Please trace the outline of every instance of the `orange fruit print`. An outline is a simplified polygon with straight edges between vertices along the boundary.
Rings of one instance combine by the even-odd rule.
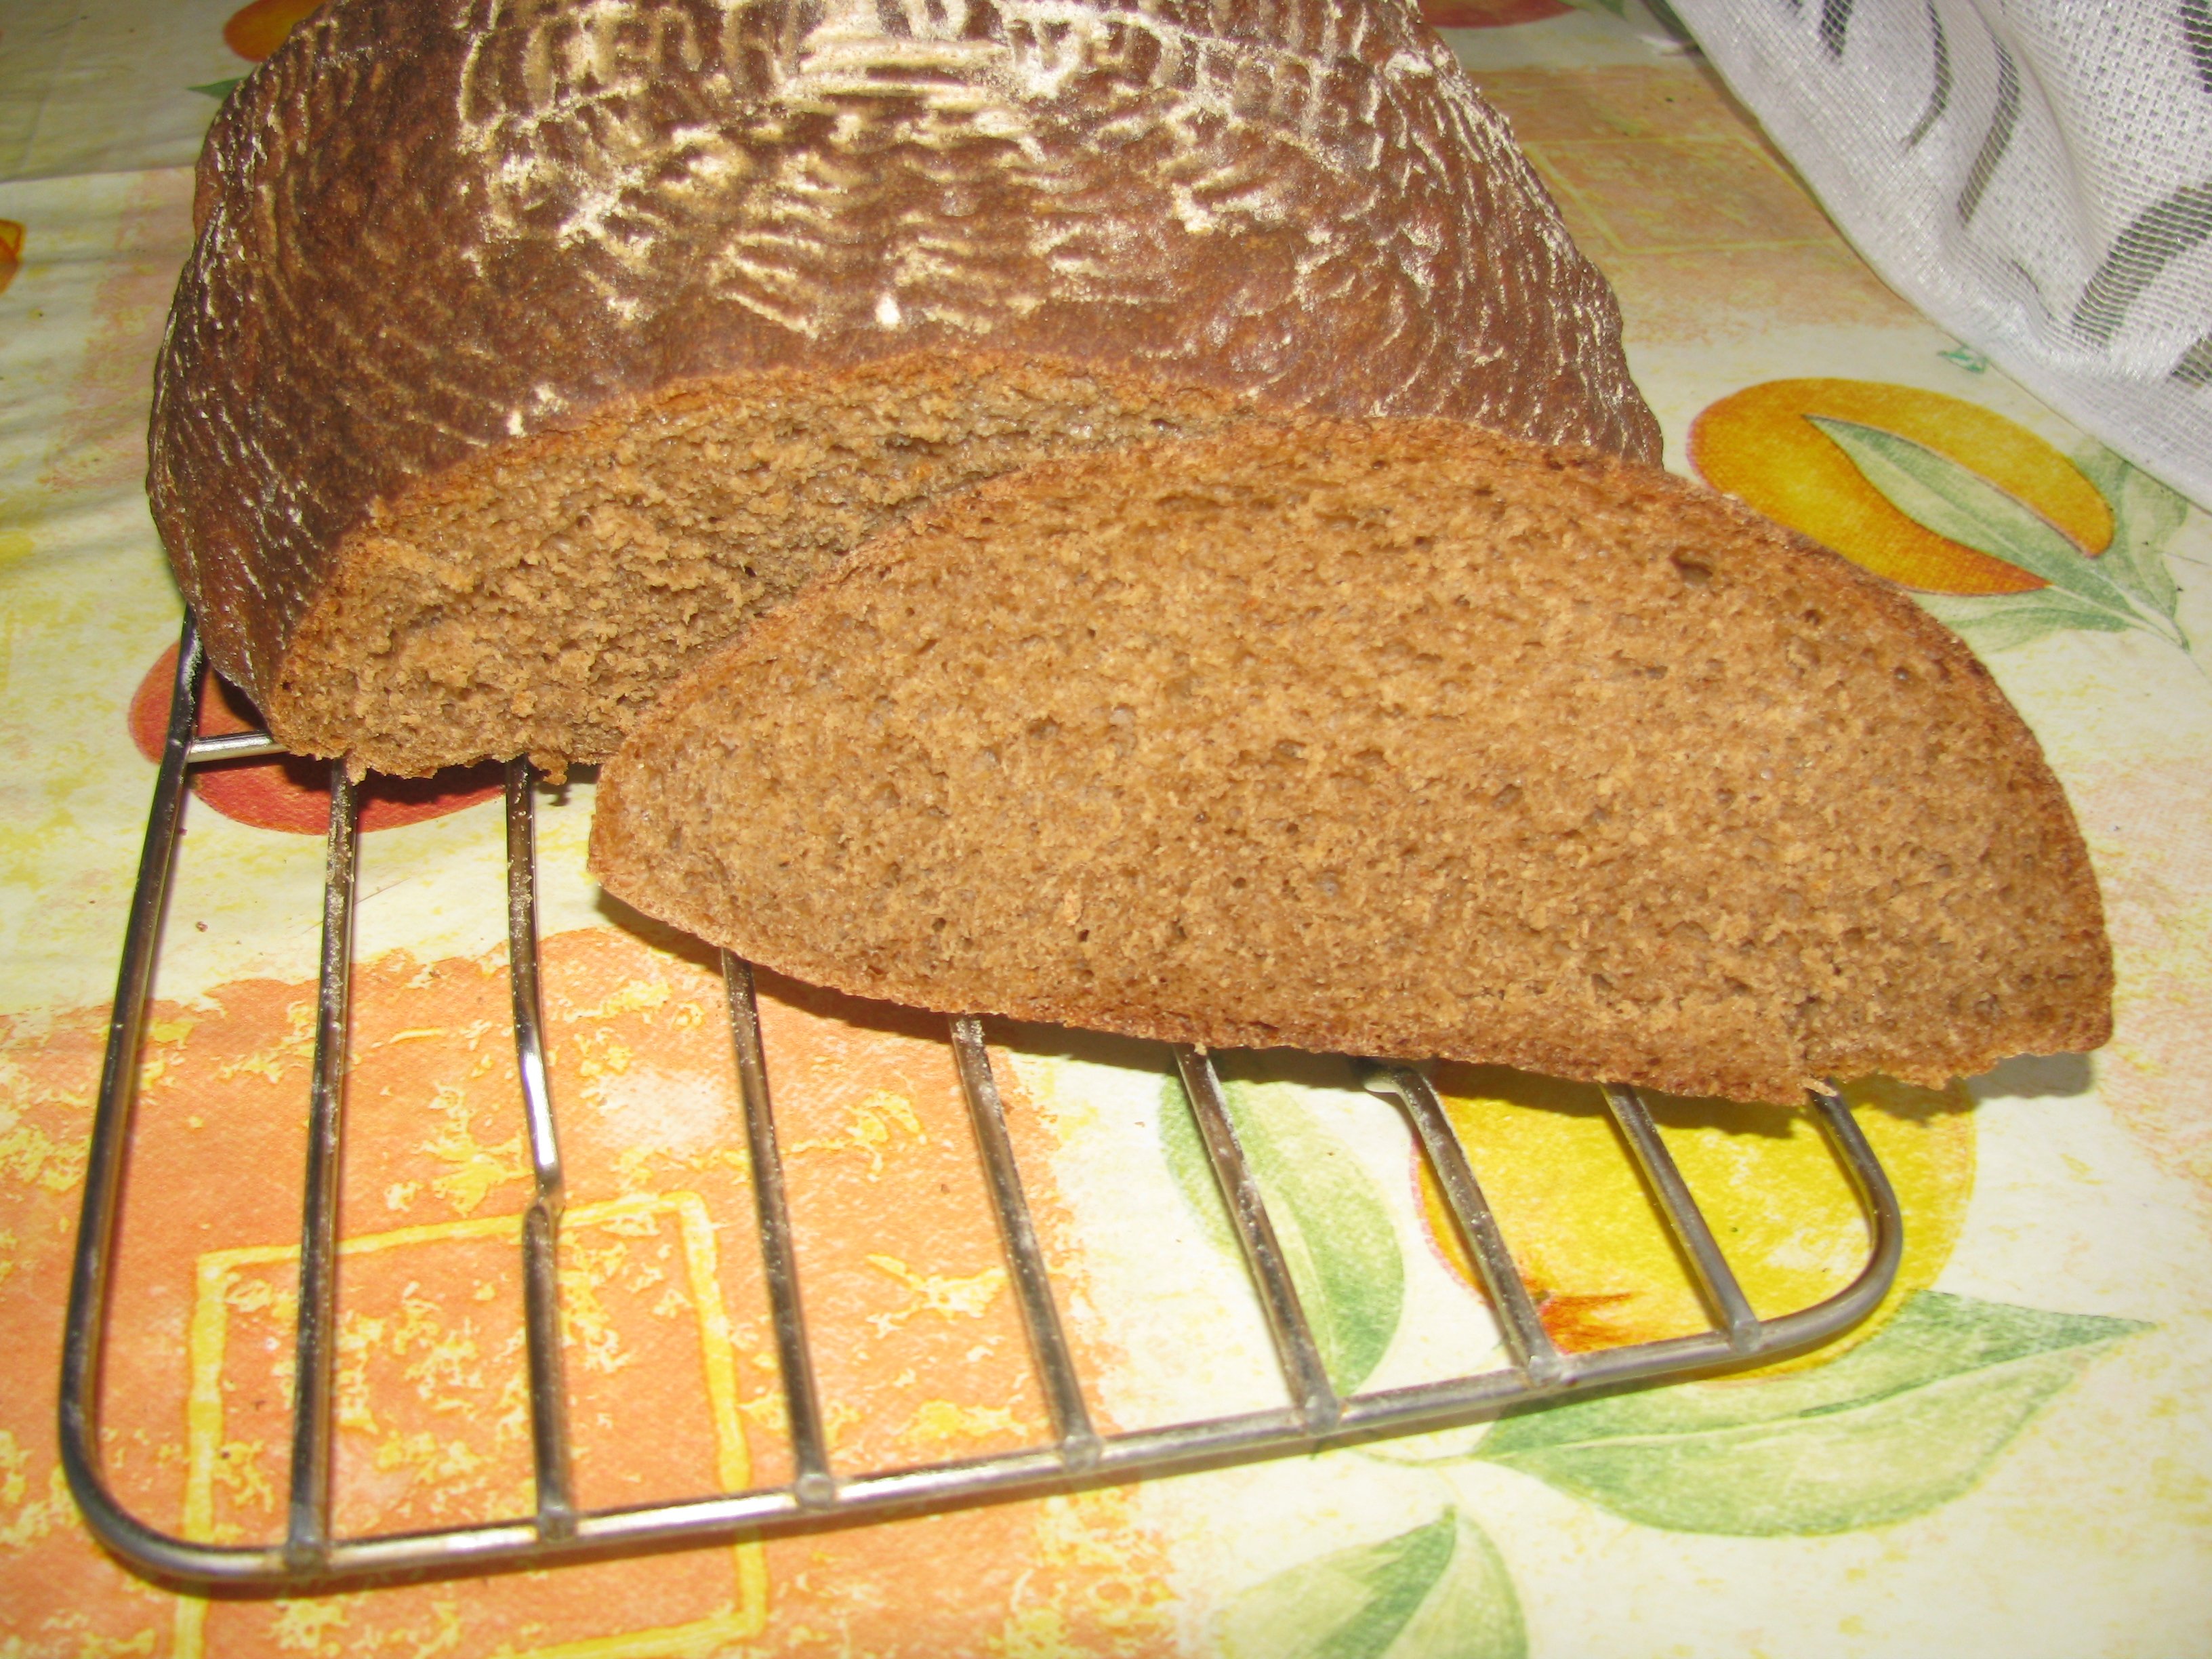
[[[1813,423],[1814,416],[1850,422],[1910,440],[1969,470],[2027,506],[2093,556],[2104,551],[2114,532],[2111,507],[2093,483],[2053,446],[2002,415],[1956,398],[1902,385],[1835,379],[1764,381],[1721,398],[1696,417],[1689,438],[1690,459],[1709,483],[1885,577],[1922,591],[1967,596],[2027,592],[2047,584],[2023,569],[1929,530],[1906,515],[1864,477],[1843,449]]]
[[[319,9],[320,0],[252,0],[229,17],[223,28],[223,39],[231,50],[250,61],[258,63],[272,54],[296,24]]]

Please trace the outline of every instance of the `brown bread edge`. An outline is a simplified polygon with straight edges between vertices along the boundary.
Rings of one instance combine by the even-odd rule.
[[[864,545],[804,594],[750,623],[721,652],[666,694],[601,774],[590,845],[589,867],[614,897],[763,967],[848,994],[954,1015],[976,1012],[1214,1048],[1290,1048],[1408,1060],[1450,1060],[1659,1090],[1673,1094],[1794,1103],[1828,1079],[1757,1071],[1715,1055],[1613,1054],[1595,1064],[1588,1051],[1485,1030],[1477,1040],[1425,1053],[1390,1053],[1364,1033],[1327,1023],[1254,1024],[1223,1010],[1193,1013],[1109,1009],[1080,999],[1007,997],[987,1010],[948,1002],[924,977],[857,974],[848,963],[742,927],[725,927],[654,884],[652,854],[625,833],[627,778],[659,731],[714,690],[721,664],[746,654],[775,653],[782,639],[807,629],[841,583],[894,567],[930,538],[988,520],[994,507],[1038,483],[1063,485],[1130,459],[1127,451],[1044,462],[942,499]],[[1310,445],[1390,427],[1413,441],[1499,445],[1539,453],[1634,494],[1701,497],[1722,509],[1747,532],[1805,562],[1816,575],[1854,587],[1972,686],[1973,715],[1989,744],[2013,750],[2039,777],[2034,800],[2045,845],[2059,854],[2061,901],[2078,912],[2069,935],[2094,948],[2096,976],[2071,1008],[2045,1029],[2039,1053],[2088,1053],[2111,1040],[2112,967],[2100,890],[2076,818],[2035,737],[1969,647],[1892,584],[1808,538],[1759,517],[1738,502],[1674,475],[1587,450],[1553,448],[1448,420],[1345,420],[1296,416],[1253,423],[1230,437],[1150,446],[1152,455],[1179,454],[1201,466],[1209,450],[1230,448],[1264,427]],[[1933,1087],[1980,1073],[2022,1052],[2019,1048],[1956,1044],[1926,1064],[1890,1066],[1899,1081]]]

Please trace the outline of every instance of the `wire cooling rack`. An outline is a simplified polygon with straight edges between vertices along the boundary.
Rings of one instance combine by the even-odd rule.
[[[194,737],[205,668],[194,623],[186,617],[165,745],[129,920],[91,1141],[67,1317],[60,1395],[61,1458],[75,1498],[102,1541],[142,1571],[204,1583],[295,1589],[379,1573],[445,1574],[821,1526],[1280,1455],[1459,1424],[1504,1407],[1635,1382],[1680,1377],[1817,1344],[1871,1313],[1896,1277],[1902,1225],[1893,1188],[1842,1099],[1832,1090],[1809,1095],[1815,1117],[1864,1208],[1871,1244],[1867,1265],[1847,1288],[1814,1306],[1776,1318],[1756,1316],[1637,1092],[1608,1085],[1608,1108],[1704,1297],[1711,1328],[1702,1334],[1587,1352],[1565,1352],[1549,1337],[1437,1097],[1419,1071],[1392,1062],[1360,1062],[1366,1085],[1401,1107],[1445,1197],[1494,1310],[1508,1364],[1498,1370],[1413,1386],[1340,1395],[1334,1389],[1206,1052],[1177,1047],[1174,1061],[1280,1364],[1286,1405],[1125,1432],[1101,1432],[1090,1415],[1040,1249],[979,1020],[953,1018],[948,1032],[1016,1297],[1051,1420],[1051,1441],[1018,1452],[851,1475],[833,1468],[814,1376],[750,964],[722,956],[763,1261],[793,1458],[788,1483],[622,1508],[579,1509],[572,1480],[556,1271],[564,1180],[540,1026],[532,769],[514,761],[506,774],[507,882],[514,1028],[535,1192],[520,1224],[535,1513],[489,1524],[354,1537],[333,1536],[331,1514],[337,1209],[356,858],[357,803],[341,763],[333,765],[302,1227],[286,1532],[281,1544],[216,1545],[178,1539],[128,1512],[109,1491],[98,1449],[96,1398],[142,1031],[190,769],[211,762],[282,752],[261,733]]]

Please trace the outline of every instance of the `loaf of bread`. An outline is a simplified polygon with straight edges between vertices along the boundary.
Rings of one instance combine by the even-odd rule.
[[[1898,591],[1723,497],[1659,471],[1433,421],[1245,424],[1220,437],[1047,463],[922,510],[744,635],[667,696],[602,774],[591,858],[607,889],[641,909],[801,979],[929,1008],[1002,1013],[1157,1038],[1492,1062],[1690,1093],[1790,1102],[1817,1078],[1878,1073],[1932,1085],[2019,1053],[2088,1049],[2106,1040],[2112,969],[2083,841],[2034,739],[1972,654]]]
[[[921,501],[1043,457],[1218,429],[1266,410],[1464,416],[1536,439],[1656,459],[1658,430],[1626,375],[1611,292],[1574,248],[1500,121],[1404,0],[332,0],[235,91],[215,121],[199,166],[197,244],[179,284],[157,372],[149,486],[155,520],[216,661],[292,749],[404,774],[523,751],[550,764],[604,757],[663,688],[733,631]]]

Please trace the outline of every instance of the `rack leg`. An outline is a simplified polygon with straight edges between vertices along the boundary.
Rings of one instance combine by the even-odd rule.
[[[188,765],[205,672],[195,619],[188,613],[183,624],[166,739],[129,915],[88,1152],[83,1195],[73,1257],[58,1401],[60,1459],[75,1500],[106,1538],[126,1533],[134,1526],[112,1501],[100,1476],[96,1433],[99,1376],[123,1162],[136,1096],[141,1041],[185,793]]]
[[[1369,1087],[1392,1094],[1403,1107],[1437,1176],[1498,1322],[1504,1345],[1516,1368],[1533,1383],[1547,1386],[1566,1376],[1569,1362],[1544,1328],[1488,1202],[1428,1079],[1409,1066],[1380,1064],[1371,1074]]]
[[[827,1462],[826,1437],[805,1328],[777,1138],[774,1123],[750,964],[725,951],[721,954],[749,1142],[752,1183],[780,1367],[784,1382],[795,1468],[794,1493],[802,1508],[818,1509],[833,1502],[836,1491]]]
[[[533,1200],[523,1219],[523,1283],[538,1528],[544,1537],[560,1540],[574,1534],[575,1520],[559,1303],[557,1245],[566,1192],[544,1061],[535,892],[533,769],[526,759],[514,759],[507,766],[505,793],[510,972],[514,1035],[534,1179]]]
[[[1173,1050],[1183,1088],[1265,1315],[1295,1409],[1307,1429],[1318,1434],[1335,1426],[1343,1409],[1326,1370],[1277,1235],[1231,1118],[1220,1082],[1210,1056],[1203,1050],[1180,1044]]]
[[[1638,1091],[1624,1085],[1607,1085],[1603,1086],[1608,1107],[1650,1191],[1658,1200],[1669,1229],[1686,1254],[1708,1310],[1735,1353],[1758,1352],[1765,1334]]]
[[[963,1016],[951,1021],[953,1049],[1007,1261],[1012,1270],[1021,1312],[1063,1458],[1071,1470],[1082,1471],[1095,1466],[1100,1449],[1060,1319],[1009,1138],[1001,1101],[978,1019]]]
[[[296,1570],[320,1566],[329,1550],[337,1240],[340,1151],[357,853],[357,800],[342,759],[331,764],[331,804],[327,842],[322,951],[310,1114],[305,1206],[301,1242],[293,1431],[285,1560]]]

